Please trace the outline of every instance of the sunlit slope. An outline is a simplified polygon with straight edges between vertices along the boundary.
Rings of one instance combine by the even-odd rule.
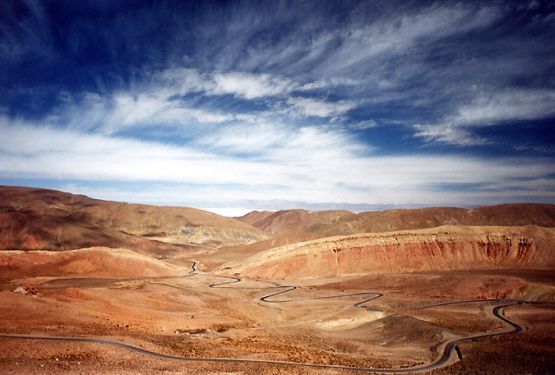
[[[321,227],[332,227],[344,219],[353,215],[351,211],[340,210],[318,211],[311,211],[299,209],[293,210],[283,210],[275,212],[263,211],[253,211],[238,219],[248,223],[268,233],[275,235],[288,235],[315,232]]]
[[[356,233],[385,232],[399,230],[428,228],[446,225],[496,226],[512,226],[535,225],[545,227],[555,227],[555,205],[545,204],[506,204],[469,209],[447,207],[412,209],[396,209],[392,210],[364,212],[357,214],[346,211],[324,211],[286,210],[272,213],[254,211],[238,219],[249,223],[258,228],[275,235],[287,235],[304,233],[309,238]]]
[[[514,227],[489,227],[443,226],[429,229],[360,234],[332,237],[282,246],[264,251],[237,262],[230,262],[219,267],[225,272],[267,278],[315,278],[378,273],[513,268],[555,269],[555,229],[534,226]]]
[[[129,278],[140,277],[173,276],[177,275],[180,269],[156,259],[125,249],[95,247],[91,248],[57,252],[49,251],[0,251],[0,274],[7,278],[38,277],[36,276],[49,277],[109,278]]]
[[[182,245],[203,245],[218,246],[222,244],[236,244],[249,243],[267,237],[264,233],[246,223],[197,209],[176,207],[165,207],[114,202],[92,199],[82,195],[77,195],[51,190],[16,187],[0,187],[0,249],[71,249],[95,246],[138,248],[143,249],[160,246],[153,240]]]

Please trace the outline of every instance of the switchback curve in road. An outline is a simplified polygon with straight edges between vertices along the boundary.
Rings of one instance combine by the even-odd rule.
[[[501,331],[481,333],[461,338],[452,339],[440,344],[442,349],[440,355],[430,363],[406,368],[385,368],[353,367],[349,366],[274,360],[270,360],[246,358],[204,358],[180,356],[162,353],[146,349],[133,344],[118,340],[94,337],[27,335],[0,333],[0,339],[9,339],[32,340],[56,342],[65,342],[90,343],[114,346],[132,351],[158,359],[191,362],[224,363],[233,363],[289,366],[311,368],[342,370],[352,372],[362,372],[380,374],[396,374],[428,372],[445,366],[451,363],[453,354],[458,344],[483,338],[521,332],[525,328],[503,315],[504,309],[510,306],[534,303],[538,302],[495,300],[466,300],[448,302],[415,308],[418,309],[459,303],[480,302],[499,302],[491,311],[492,316],[500,320],[507,328]],[[234,288],[259,290],[270,289],[282,289],[259,297],[260,301],[268,303],[283,303],[307,300],[341,298],[351,296],[372,296],[352,305],[360,309],[365,304],[384,295],[377,292],[364,292],[348,294],[283,300],[272,300],[272,298],[295,290],[298,286],[290,285],[276,285],[268,287],[231,287],[225,285],[240,283],[243,279],[236,277],[215,275],[206,273],[200,275],[227,279],[228,281],[210,284],[209,288]],[[197,262],[193,262],[187,274],[197,274]]]

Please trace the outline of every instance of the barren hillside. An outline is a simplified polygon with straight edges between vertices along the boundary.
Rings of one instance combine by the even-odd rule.
[[[93,199],[80,195],[75,195],[52,190],[15,187],[0,187],[0,249],[71,249],[95,246],[122,247],[144,249],[165,248],[158,241],[172,244],[191,245],[212,245],[249,243],[267,237],[263,232],[245,223],[197,209],[176,207],[164,207],[114,202]]]
[[[15,278],[45,276],[55,277],[102,278],[128,278],[166,276],[178,275],[179,269],[161,261],[126,249],[115,249],[98,247],[59,252],[45,251],[0,251],[0,274],[5,278]]]
[[[320,232],[343,233],[372,232],[382,232],[398,230],[427,228],[445,225],[492,226],[512,226],[535,225],[545,227],[555,227],[555,205],[543,204],[503,204],[505,205],[486,206],[473,209],[452,208],[448,207],[413,209],[401,209],[376,212],[365,212],[345,218],[334,227],[325,228]]]
[[[263,220],[269,216],[275,213],[274,211],[260,211],[254,210],[242,216],[235,218],[237,219],[248,224],[253,225],[258,222]]]
[[[305,233],[307,239],[318,237],[357,233],[383,232],[400,230],[430,228],[445,225],[494,226],[513,226],[534,225],[546,227],[555,227],[555,205],[543,204],[503,204],[505,205],[488,206],[472,209],[446,207],[413,209],[400,209],[381,211],[366,212],[355,214],[348,211],[321,211],[311,212],[304,210],[291,210],[279,211],[272,214],[252,212],[239,219],[249,223],[258,228],[275,235],[285,235]]]
[[[330,237],[317,240],[282,246],[259,253],[235,263],[231,262],[221,267],[224,271],[251,276],[267,278],[282,278],[329,277],[374,273],[484,269],[519,268],[555,269],[555,229],[534,226],[518,227],[486,227],[444,226],[429,229]]]
[[[352,212],[344,210],[316,211],[311,211],[299,209],[293,210],[283,210],[275,212],[263,211],[264,212],[254,211],[238,219],[248,223],[268,233],[280,235],[287,235],[304,233],[314,231],[323,226],[326,227],[331,226],[339,222],[343,219],[352,216]]]

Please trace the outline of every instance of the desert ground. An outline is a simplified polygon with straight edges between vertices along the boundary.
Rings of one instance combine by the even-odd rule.
[[[347,211],[304,211],[254,212],[242,218],[225,218],[199,210],[114,203],[48,190],[4,187],[0,189],[0,352],[0,373],[152,374],[297,374],[420,373],[455,374],[478,373],[555,373],[555,205],[502,205],[469,210],[450,208],[399,210],[355,214]]]

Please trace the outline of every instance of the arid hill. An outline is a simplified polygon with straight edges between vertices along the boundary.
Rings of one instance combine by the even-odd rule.
[[[283,210],[275,212],[262,211],[264,212],[255,211],[251,212],[244,216],[238,219],[248,223],[268,233],[280,235],[286,235],[299,234],[309,232],[321,226],[331,227],[342,219],[354,215],[349,211],[340,210],[322,211],[310,211],[299,209],[293,210]]]
[[[516,227],[485,227],[443,226],[437,228],[379,233],[358,234],[346,236],[337,236],[283,246],[264,251],[237,262],[229,262],[219,268],[224,271],[254,277],[291,279],[361,275],[375,273],[460,270],[513,268],[544,269],[555,269],[555,229],[534,226]]]
[[[62,250],[96,246],[119,247],[144,250],[157,250],[172,249],[171,244],[217,246],[224,244],[241,244],[253,242],[267,237],[263,232],[243,222],[197,209],[176,207],[165,207],[104,201],[53,190],[2,186],[0,190],[0,248],[25,250],[36,249]]]
[[[512,226],[535,225],[545,227],[555,227],[555,205],[543,204],[505,204],[503,205],[488,206],[472,209],[454,208],[448,207],[413,209],[400,209],[370,212],[355,214],[348,211],[323,211],[311,212],[304,210],[291,210],[279,211],[272,214],[265,212],[252,212],[239,219],[267,232],[276,235],[285,235],[305,233],[307,239],[311,238],[356,233],[371,233],[401,230],[430,228],[445,225],[494,226]]]
[[[252,225],[263,220],[269,216],[273,215],[276,212],[272,211],[259,211],[255,210],[243,215],[245,216],[236,217],[236,219],[249,224]]]
[[[96,247],[92,248],[57,252],[47,251],[0,251],[0,274],[5,278],[40,277],[67,277],[90,278],[131,278],[169,276],[176,276],[180,269],[159,260],[125,249],[117,249]]]

